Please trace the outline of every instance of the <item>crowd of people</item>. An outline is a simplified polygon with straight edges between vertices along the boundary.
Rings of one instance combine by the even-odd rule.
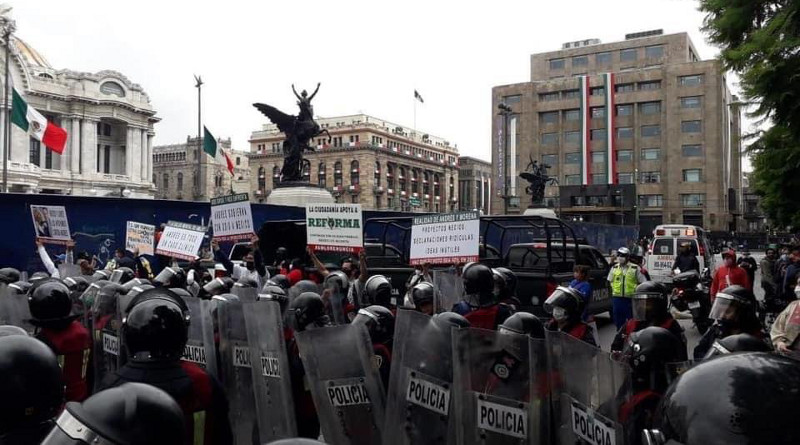
[[[370,273],[365,252],[336,264],[323,264],[311,250],[307,251],[308,265],[279,248],[272,264],[266,266],[255,237],[240,266],[231,262],[217,241],[211,244],[216,266],[208,269],[195,262],[182,267],[169,260],[164,267],[134,252],[117,251],[114,259],[98,271],[96,261],[82,254],[75,260],[71,244],[57,267],[41,243],[36,246],[47,271],[34,273],[24,282],[19,270],[0,268],[0,392],[6,402],[0,426],[0,443],[224,444],[265,442],[273,436],[257,426],[239,426],[235,390],[249,389],[229,384],[223,349],[230,329],[222,319],[221,307],[272,304],[283,322],[260,327],[273,333],[288,364],[294,431],[299,438],[324,439],[329,406],[312,388],[319,369],[307,369],[308,364],[328,360],[347,362],[334,353],[317,358],[304,339],[337,332],[333,326],[363,329],[369,334],[371,370],[363,370],[366,381],[373,370],[392,402],[399,369],[432,370],[431,359],[443,367],[444,384],[458,387],[457,378],[470,367],[473,381],[479,376],[476,363],[458,359],[468,352],[449,346],[455,331],[474,329],[478,337],[492,339],[499,349],[486,357],[487,374],[477,386],[492,396],[529,403],[532,386],[556,424],[538,425],[547,443],[573,428],[567,418],[559,425],[558,389],[568,372],[552,365],[526,375],[524,386],[508,384],[525,368],[577,353],[605,354],[627,372],[613,409],[600,409],[625,431],[625,443],[712,443],[708,437],[730,438],[729,443],[799,443],[800,431],[791,414],[800,380],[800,368],[794,360],[799,349],[800,309],[794,297],[799,296],[800,248],[780,253],[771,248],[759,266],[768,301],[786,301],[767,335],[752,288],[755,261],[739,261],[731,249],[711,281],[711,326],[690,355],[683,329],[670,313],[670,288],[650,280],[638,249],[620,248],[607,278],[613,300],[613,321],[618,330],[607,354],[599,349],[597,333],[586,311],[592,293],[588,266],[575,266],[573,280],[544,296],[540,316],[522,310],[532,296],[518,294],[516,273],[507,268],[469,262],[450,269],[464,287],[449,312],[441,309],[442,291],[429,264],[417,266],[406,282],[406,295],[397,295],[389,277]],[[444,338],[441,356],[420,358],[396,349],[411,342],[404,334],[426,339],[425,350]],[[407,443],[427,442],[419,416],[410,415],[384,421],[406,423]],[[435,331],[395,333],[395,322],[409,319],[411,312]],[[549,353],[537,360],[510,347],[521,339]],[[676,269],[699,269],[695,259],[677,256]],[[709,393],[731,400],[729,404],[708,406]],[[457,444],[456,437],[447,438],[448,410],[443,411],[445,439]],[[709,378],[724,372],[736,373],[730,380]],[[749,400],[763,394],[774,398],[770,402]],[[353,429],[349,418],[336,427]],[[263,375],[281,373],[268,367]],[[262,335],[248,327],[248,336]]]

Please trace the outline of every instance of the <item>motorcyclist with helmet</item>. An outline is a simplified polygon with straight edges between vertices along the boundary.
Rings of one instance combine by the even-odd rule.
[[[545,311],[551,314],[552,318],[545,324],[545,328],[550,331],[559,331],[564,332],[576,338],[597,347],[595,340],[593,328],[584,322],[581,317],[584,309],[584,301],[580,293],[576,290],[568,287],[558,286],[545,302],[544,307]]]

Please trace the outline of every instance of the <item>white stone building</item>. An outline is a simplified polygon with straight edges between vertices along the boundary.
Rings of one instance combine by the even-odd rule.
[[[12,141],[8,166],[8,188],[10,192],[148,198],[154,197],[152,153],[153,124],[159,121],[144,90],[119,72],[107,70],[93,73],[54,69],[41,54],[18,38],[13,37],[10,59],[12,83],[27,102],[53,122],[68,131],[68,140],[63,155],[57,155],[13,124],[11,133]],[[5,50],[0,45],[0,66],[4,70]],[[0,120],[4,123],[9,105],[5,105]],[[0,141],[5,127],[0,124]],[[2,180],[2,163],[0,163],[0,180]],[[0,98],[0,104],[5,104],[5,98]]]

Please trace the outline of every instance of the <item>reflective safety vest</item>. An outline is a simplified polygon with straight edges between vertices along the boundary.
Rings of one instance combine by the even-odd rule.
[[[615,265],[612,271],[612,278],[611,282],[612,294],[615,297],[623,297],[632,298],[635,292],[635,289],[639,283],[638,282],[637,277],[639,269],[638,266],[629,263],[624,270],[619,265]]]

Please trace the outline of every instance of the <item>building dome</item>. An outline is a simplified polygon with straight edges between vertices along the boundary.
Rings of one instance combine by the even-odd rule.
[[[13,41],[20,55],[27,65],[33,67],[38,67],[52,69],[52,67],[46,59],[36,50],[18,37],[14,36]]]

